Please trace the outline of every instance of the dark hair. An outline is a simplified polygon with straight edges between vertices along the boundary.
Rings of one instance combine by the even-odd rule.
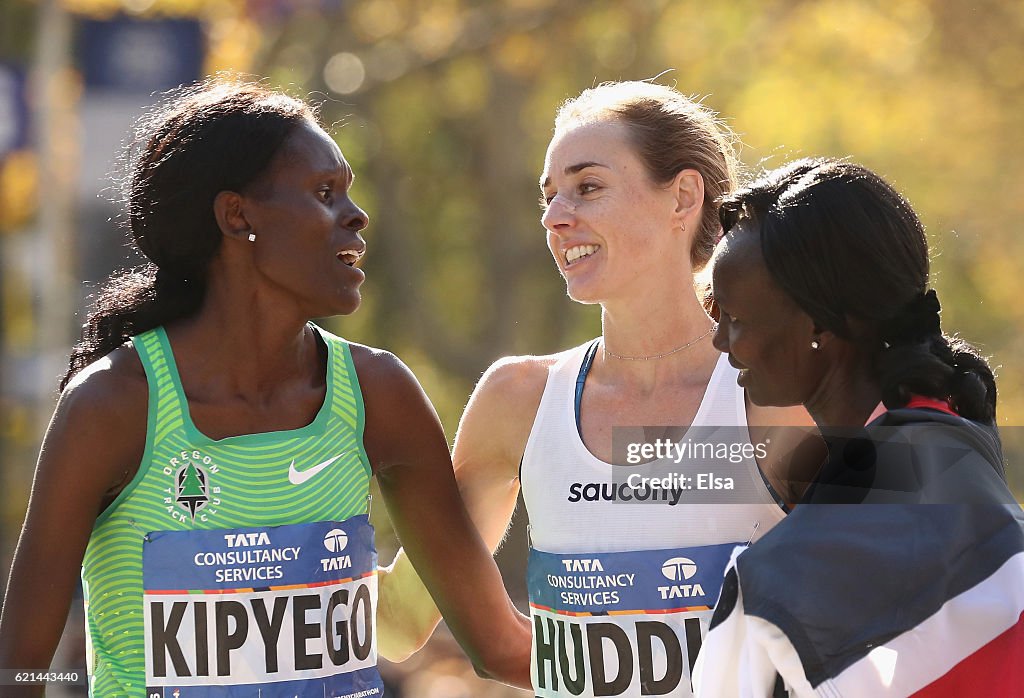
[[[220,191],[243,191],[264,173],[288,136],[303,122],[317,122],[313,109],[306,103],[251,82],[221,77],[177,89],[138,121],[125,158],[128,170],[121,187],[127,226],[134,244],[150,262],[144,267],[115,274],[95,297],[94,308],[83,325],[81,339],[72,351],[68,371],[59,384],[62,390],[79,370],[120,346],[131,336],[197,312],[205,295],[207,267],[219,250],[222,236],[213,211],[214,200]]]
[[[636,151],[653,181],[663,185],[669,182],[682,170],[692,168],[700,173],[704,182],[704,204],[700,229],[694,237],[691,260],[694,270],[700,270],[709,261],[721,231],[717,210],[717,201],[736,187],[737,161],[733,147],[735,136],[713,111],[667,86],[643,81],[605,83],[586,90],[578,96],[563,103],[557,113],[555,123],[556,132],[578,123],[585,123],[613,116],[627,126]]]
[[[744,220],[759,233],[764,260],[773,279],[820,327],[863,347],[868,352],[887,408],[903,407],[913,394],[949,400],[959,414],[976,422],[995,423],[996,389],[993,372],[977,351],[963,340],[942,334],[938,321],[938,302],[933,291],[928,292],[929,258],[924,227],[908,202],[876,173],[846,160],[802,159],[768,173],[722,201],[719,214],[725,232]]]

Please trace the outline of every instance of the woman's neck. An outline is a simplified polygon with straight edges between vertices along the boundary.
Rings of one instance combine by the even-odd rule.
[[[863,427],[882,399],[882,390],[864,363],[855,364],[841,364],[829,372],[821,382],[817,391],[804,405],[819,428],[836,427]]]
[[[208,297],[196,315],[175,324],[174,329],[180,340],[192,347],[201,348],[203,359],[199,367],[213,383],[234,386],[230,389],[241,394],[252,392],[261,393],[291,379],[306,379],[311,371],[316,372],[318,364],[316,357],[318,350],[315,339],[303,320],[285,319],[268,312],[253,314],[228,309],[214,298]],[[253,321],[253,317],[261,317],[260,321]]]
[[[670,353],[708,333],[715,326],[695,297],[691,286],[666,298],[641,297],[615,302],[602,303],[602,332],[606,350],[621,357],[659,357]]]
[[[604,304],[602,308],[603,346],[599,348],[594,364],[594,375],[627,391],[647,394],[659,388],[706,381],[721,355],[711,344],[711,334],[714,324],[697,302],[692,289],[686,289],[687,297],[674,299],[672,303]]]

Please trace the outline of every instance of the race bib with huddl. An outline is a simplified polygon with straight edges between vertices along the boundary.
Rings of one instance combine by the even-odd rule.
[[[554,554],[531,549],[527,574],[533,629],[532,678],[535,694],[540,697],[596,696],[692,696],[690,675],[722,584],[724,571],[735,543],[699,547],[592,554]]]
[[[374,622],[377,599],[376,557],[372,528],[364,514],[342,521],[224,530],[150,532],[143,547],[143,578],[147,698],[231,698],[263,696],[362,698],[383,695],[383,685],[376,668],[377,652]]]

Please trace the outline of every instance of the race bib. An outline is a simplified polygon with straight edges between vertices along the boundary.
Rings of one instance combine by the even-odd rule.
[[[376,668],[377,652],[374,622],[377,599],[376,560],[372,528],[364,514],[343,521],[225,530],[153,532],[143,547],[143,577],[147,698],[228,698],[258,696],[360,698],[383,695],[383,685]]]
[[[601,696],[692,696],[690,674],[711,618],[711,610],[719,595],[725,568],[736,543],[676,549],[584,554],[554,554],[531,549],[528,567],[528,581],[533,629],[532,677],[535,694],[540,697],[581,696],[587,698]]]

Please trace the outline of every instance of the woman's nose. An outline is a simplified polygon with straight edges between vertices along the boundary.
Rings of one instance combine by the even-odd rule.
[[[542,216],[541,222],[544,227],[553,231],[557,228],[572,224],[576,211],[576,204],[561,195],[556,195],[548,204]]]
[[[369,225],[369,216],[359,206],[352,202],[350,207],[345,210],[342,216],[341,225],[345,228],[350,230],[359,231],[363,230]]]

